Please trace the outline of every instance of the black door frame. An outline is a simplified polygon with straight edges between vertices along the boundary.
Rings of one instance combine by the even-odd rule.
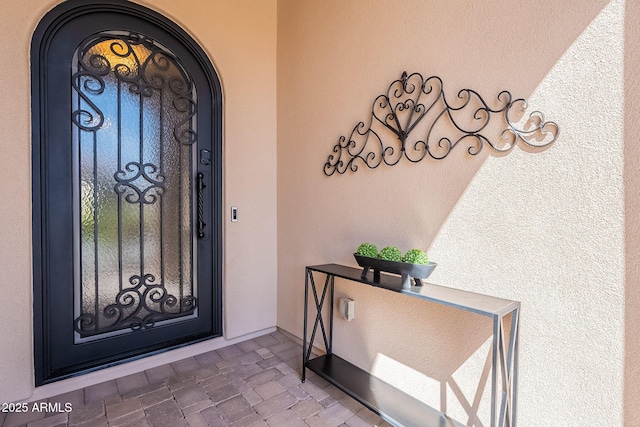
[[[202,48],[179,26],[163,16],[145,7],[123,0],[68,0],[53,8],[40,22],[33,36],[31,48],[32,88],[32,210],[34,317],[34,359],[36,379],[36,386],[103,368],[199,341],[222,335],[222,91],[216,71]],[[203,296],[212,299],[212,323],[204,329],[200,328],[197,333],[190,333],[188,326],[182,329],[184,335],[131,351],[121,351],[115,356],[102,356],[104,348],[96,352],[92,361],[78,363],[72,368],[60,368],[51,363],[52,333],[57,334],[60,324],[51,317],[52,308],[60,304],[62,296],[50,291],[49,284],[60,268],[70,268],[51,261],[50,253],[60,241],[69,242],[68,229],[52,223],[48,208],[57,195],[49,193],[49,179],[56,174],[65,174],[64,168],[53,167],[49,162],[53,150],[61,148],[53,146],[49,129],[53,120],[48,109],[58,89],[48,82],[47,76],[51,73],[50,68],[57,65],[47,60],[51,54],[51,41],[71,20],[82,19],[96,13],[115,15],[133,20],[158,29],[177,41],[181,49],[185,49],[202,71],[208,86],[207,91],[199,91],[199,99],[203,93],[209,98],[210,108],[209,114],[199,115],[198,128],[204,127],[204,134],[209,134],[211,142],[211,163],[206,172],[209,178],[206,196],[211,206],[206,229],[208,238],[213,239],[211,259],[203,260],[210,262],[212,284],[199,285],[208,289]],[[159,331],[150,330],[145,333],[158,335]],[[73,333],[73,326],[70,322],[69,329]]]

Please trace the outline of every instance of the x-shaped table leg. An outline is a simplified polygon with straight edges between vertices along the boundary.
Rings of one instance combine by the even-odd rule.
[[[493,379],[492,402],[499,396],[500,400],[500,410],[496,424],[495,413],[496,412],[492,412],[491,426],[506,427],[515,427],[517,408],[517,402],[515,390],[517,389],[517,376],[519,329],[519,310],[517,307],[512,313],[512,318],[508,344],[505,338],[505,334],[504,317],[494,317],[493,355],[492,370]],[[501,379],[500,391],[498,385],[495,380],[499,371]],[[495,411],[496,406],[492,405]]]
[[[306,364],[310,358],[316,333],[319,325],[322,333],[325,348],[328,354],[332,353],[333,313],[334,276],[327,275],[324,285],[321,297],[319,298],[312,270],[306,269],[305,285],[304,327],[303,338],[303,357],[302,382],[305,382]],[[311,336],[309,342],[307,349],[307,330],[308,302],[309,286],[313,293],[314,301],[316,308],[316,316]],[[330,331],[328,338],[325,328],[324,321],[322,317],[322,310],[329,287],[331,290],[331,299]]]

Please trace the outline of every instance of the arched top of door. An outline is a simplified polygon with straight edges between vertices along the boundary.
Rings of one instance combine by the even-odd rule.
[[[179,42],[181,47],[188,49],[189,53],[194,57],[205,72],[212,91],[214,105],[222,105],[222,90],[218,74],[211,60],[199,44],[180,26],[170,19],[155,11],[144,6],[125,0],[68,0],[59,4],[45,14],[39,23],[32,37],[31,50],[32,64],[43,64],[49,52],[49,40],[70,21],[90,14],[107,14],[112,13],[119,16],[128,15],[146,21],[154,27],[162,29]],[[33,81],[37,81],[38,73],[46,72],[46,67],[32,67]],[[178,46],[168,46],[173,50]],[[112,31],[117,28],[105,28]],[[100,32],[97,28],[94,32]],[[33,95],[37,95],[37,90]]]

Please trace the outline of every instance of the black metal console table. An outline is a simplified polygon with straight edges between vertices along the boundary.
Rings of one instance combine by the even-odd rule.
[[[336,386],[393,425],[410,427],[464,427],[464,425],[350,363],[334,354],[332,349],[334,300],[334,283],[336,277],[380,288],[493,318],[491,406],[491,427],[516,427],[519,323],[520,302],[425,283],[423,286],[414,286],[407,290],[402,289],[402,279],[398,276],[382,274],[379,281],[373,281],[373,273],[361,279],[362,269],[335,264],[306,266],[304,317],[302,382],[306,380],[306,369],[309,369]],[[310,337],[307,341],[309,289],[311,290],[315,304],[316,316]],[[312,359],[311,354],[318,327],[321,331],[326,354]],[[322,309],[327,297],[329,291],[330,310],[328,334],[322,314]],[[314,278],[313,272],[327,275],[320,294]],[[511,325],[508,332],[508,340],[505,339],[505,319],[511,315]]]

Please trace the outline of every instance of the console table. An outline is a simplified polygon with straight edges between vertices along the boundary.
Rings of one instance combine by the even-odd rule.
[[[393,425],[411,427],[464,427],[464,425],[341,358],[333,353],[334,282],[336,277],[448,306],[493,318],[493,331],[491,377],[491,427],[516,427],[517,399],[519,321],[520,302],[426,283],[422,286],[413,286],[407,290],[402,288],[402,279],[398,276],[380,273],[380,281],[374,281],[372,271],[365,278],[361,277],[362,269],[336,264],[306,266],[305,287],[302,381],[306,381],[306,369],[309,369],[336,386]],[[318,327],[321,332],[327,354],[311,359],[311,354]],[[316,314],[310,338],[307,341],[310,290],[313,295]],[[329,291],[329,326],[327,332],[322,314],[326,298]],[[326,276],[320,292],[315,282],[314,273],[320,273]],[[505,318],[511,317],[510,331],[505,331]]]

